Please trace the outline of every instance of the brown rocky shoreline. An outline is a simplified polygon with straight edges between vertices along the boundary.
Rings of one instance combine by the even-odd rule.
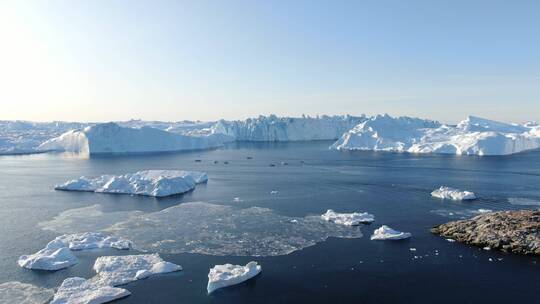
[[[431,229],[431,232],[447,238],[477,246],[486,247],[512,253],[531,255],[540,255],[540,211],[536,210],[520,210],[516,211],[502,211],[483,214],[467,220],[454,221],[439,225]]]

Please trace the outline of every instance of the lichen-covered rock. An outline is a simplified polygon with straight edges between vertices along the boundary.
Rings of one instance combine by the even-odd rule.
[[[540,211],[534,210],[521,210],[517,211],[502,211],[483,214],[467,220],[454,221],[434,227],[431,231],[436,234],[465,243],[482,247],[488,247],[514,253],[534,255],[540,255]]]

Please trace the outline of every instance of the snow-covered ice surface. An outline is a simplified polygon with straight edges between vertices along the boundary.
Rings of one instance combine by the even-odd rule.
[[[72,277],[64,280],[56,292],[53,299],[49,304],[94,304],[105,303],[128,296],[131,294],[128,290],[121,288],[98,284],[95,282],[78,277]]]
[[[431,192],[431,196],[443,199],[458,200],[473,200],[477,198],[475,194],[475,193],[468,191],[464,191],[450,187],[442,186],[440,188],[433,191]]]
[[[0,303],[11,304],[44,304],[49,302],[53,296],[54,292],[52,289],[41,288],[31,284],[23,283],[16,281],[11,281],[0,284]]]
[[[261,272],[261,266],[257,264],[257,262],[252,261],[245,265],[246,266],[238,265],[227,264],[221,265],[217,265],[210,269],[208,276],[209,281],[207,287],[207,292],[211,293],[217,289],[239,284],[256,276]]]
[[[77,258],[71,252],[71,250],[81,250],[101,248],[129,249],[131,245],[130,241],[103,233],[99,232],[88,232],[77,234],[67,234],[56,237],[53,241],[49,242],[46,247],[31,255],[23,255],[18,260],[18,264],[22,267],[31,269],[52,270],[57,270],[69,267],[77,263]]]
[[[330,140],[339,138],[345,132],[367,119],[365,116],[356,117],[350,116],[323,116],[314,118],[310,117],[295,118],[289,117],[278,117],[274,115],[270,115],[241,121],[229,121],[221,120],[211,127],[212,133],[217,134],[224,134],[240,141],[294,141],[317,140]]]
[[[146,278],[153,275],[179,271],[183,268],[176,264],[164,261],[158,254],[143,254],[139,255],[109,256],[97,257],[93,268],[98,274],[91,279],[93,283],[98,285],[115,286],[126,284],[137,280]]]
[[[371,235],[371,240],[398,240],[410,238],[412,236],[411,233],[405,232],[401,232],[393,229],[385,225],[384,225],[379,228],[375,230],[374,231],[372,237]]]
[[[331,209],[328,209],[326,213],[320,216],[325,220],[336,223],[341,225],[352,226],[358,225],[362,223],[370,223],[375,220],[373,215],[368,213],[360,213],[356,212],[352,213],[337,213]]]
[[[212,134],[199,136],[183,135],[145,126],[140,128],[136,128],[122,127],[115,123],[104,123],[90,126],[80,129],[71,130],[55,138],[49,140],[40,145],[38,149],[49,151],[64,151],[88,154],[111,153],[138,153],[167,152],[189,150],[198,150],[214,148],[222,146],[224,142],[231,140],[229,137],[222,134]]]
[[[420,153],[434,153],[468,155],[505,155],[517,153],[527,150],[540,148],[540,127],[535,124],[508,124],[471,116],[460,122],[457,126],[445,125],[435,121],[404,117],[393,118],[387,115],[378,115],[356,126],[342,135],[342,137],[330,147],[339,150],[369,150]]]
[[[95,178],[83,177],[69,181],[61,185],[54,186],[56,190],[77,191],[84,191],[106,193],[129,194],[133,194],[158,197],[168,196],[187,192],[195,188],[196,184],[207,182],[208,178],[206,173],[193,171],[167,170],[146,170],[133,173],[129,173],[122,175],[104,175]]]
[[[136,250],[169,253],[195,253],[213,255],[260,256],[274,256],[288,254],[323,241],[330,237],[354,238],[363,236],[358,227],[351,228],[322,220],[320,216],[308,216],[301,218],[288,217],[276,214],[271,209],[256,207],[242,209],[235,207],[211,204],[202,202],[192,202],[178,205],[156,212],[143,215],[112,226],[106,231],[132,240]]]
[[[51,220],[39,223],[38,226],[44,230],[53,231],[59,233],[83,233],[89,231],[99,231],[108,227],[114,223],[127,220],[131,218],[143,215],[144,213],[140,211],[125,211],[103,212],[101,205],[96,204],[86,207],[78,208],[67,210],[62,212]]]

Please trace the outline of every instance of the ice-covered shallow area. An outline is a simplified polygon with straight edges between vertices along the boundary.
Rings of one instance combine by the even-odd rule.
[[[339,150],[366,150],[423,153],[434,153],[468,155],[505,155],[517,153],[527,150],[540,148],[540,127],[535,124],[508,124],[471,116],[461,122],[456,126],[441,124],[435,121],[406,117],[399,117],[395,118],[387,115],[378,115],[356,126],[349,131],[345,132],[339,140],[330,147]]]
[[[83,176],[77,179],[71,180],[63,184],[55,186],[55,190],[76,191],[82,191],[103,193],[132,194],[159,197],[185,193],[195,188],[197,184],[208,182],[208,177],[206,173],[194,171],[166,170],[145,170],[133,173],[129,173],[122,175],[104,175],[93,178]]]
[[[248,280],[258,275],[262,270],[261,266],[256,263],[258,262],[251,261],[245,265],[246,266],[229,264],[217,265],[210,269],[208,276],[207,292],[211,293],[218,289],[235,285],[239,284]]]
[[[412,234],[408,232],[403,232],[393,229],[386,225],[382,225],[381,227],[375,230],[374,231],[371,237],[371,240],[398,240],[410,238]]]
[[[357,212],[349,213],[338,213],[331,209],[328,209],[326,213],[320,216],[321,218],[327,221],[333,222],[337,224],[349,226],[355,226],[359,225],[363,223],[372,223],[375,219],[373,215],[365,212],[361,213]]]
[[[11,304],[44,304],[49,302],[53,296],[54,292],[52,289],[42,288],[31,284],[23,283],[16,281],[8,281],[10,282],[0,283],[0,303]]]
[[[460,200],[473,200],[477,198],[475,194],[476,193],[474,193],[470,191],[465,191],[449,187],[443,186],[441,186],[441,187],[431,192],[431,196],[439,198],[441,199]]]
[[[221,134],[213,134],[197,136],[179,134],[144,126],[140,128],[136,128],[122,127],[115,123],[105,123],[90,126],[80,129],[71,130],[55,138],[48,140],[39,146],[39,150],[50,151],[63,151],[90,154],[111,153],[138,153],[167,152],[191,150],[200,150],[214,148],[222,146],[224,142],[232,140],[228,137]]]
[[[110,302],[119,299],[123,298],[131,294],[128,290],[121,288],[104,285],[99,284],[93,281],[78,277],[72,277],[64,280],[57,290],[50,304],[98,304]]]

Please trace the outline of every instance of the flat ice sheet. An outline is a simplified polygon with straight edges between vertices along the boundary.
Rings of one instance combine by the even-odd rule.
[[[53,296],[54,292],[52,289],[47,289],[38,287],[31,284],[23,283],[16,281],[11,281],[0,284],[0,303],[11,304],[44,304],[48,302]]]
[[[63,282],[56,292],[53,299],[49,304],[97,304],[110,302],[130,295],[131,294],[128,290],[121,288],[97,284],[93,281],[78,277],[72,277],[64,280]]]

